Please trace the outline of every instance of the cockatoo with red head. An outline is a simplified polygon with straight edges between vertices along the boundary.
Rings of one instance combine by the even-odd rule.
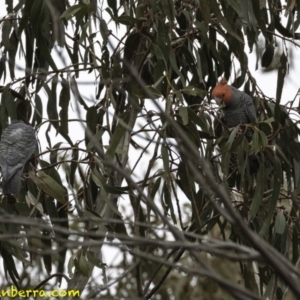
[[[211,93],[212,97],[216,100],[219,105],[221,101],[224,103],[223,112],[223,121],[228,128],[235,127],[240,124],[247,124],[255,122],[256,118],[256,110],[254,106],[252,98],[247,94],[227,84],[227,81],[224,77],[214,88]]]
[[[224,78],[213,88],[211,95],[217,102],[219,105],[222,101],[224,105],[223,109],[223,115],[222,119],[226,126],[230,128],[235,127],[241,124],[249,124],[255,122],[257,117],[255,108],[253,102],[252,98],[247,94],[227,84],[227,80]],[[256,156],[252,154],[248,158],[250,169],[251,174],[257,173],[260,164]],[[250,141],[253,135],[253,129],[248,128],[245,133],[246,138]],[[271,165],[270,160],[266,158],[265,163],[266,168]]]

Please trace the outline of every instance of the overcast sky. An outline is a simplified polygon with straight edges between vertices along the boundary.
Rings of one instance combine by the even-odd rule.
[[[299,71],[297,67],[300,57],[300,53],[299,48],[288,42],[286,43],[289,49],[289,58],[290,66],[288,74],[286,75],[282,98],[282,104],[294,98],[300,86],[299,81]],[[256,62],[256,49],[253,49],[253,53],[249,55],[249,66],[252,76],[254,76],[261,90],[268,96],[274,98],[276,93],[277,79],[277,70],[268,72],[262,69],[260,59],[258,63],[258,70],[255,70]],[[70,136],[73,141],[80,140],[83,136],[83,130],[79,123],[72,123],[70,127]],[[85,99],[89,99],[93,100],[95,87],[91,81],[92,84],[88,85],[79,85],[80,92],[85,92]],[[115,257],[119,252],[114,248],[106,247],[105,259],[109,266],[113,262],[117,262]],[[278,51],[280,57],[283,48],[280,39],[278,39],[278,46],[274,52]],[[93,75],[91,78],[87,75],[83,77],[81,73],[79,82],[83,81],[94,80]],[[73,118],[78,117],[73,101],[73,108],[70,112],[70,117]],[[44,137],[44,131],[47,126],[44,126],[39,133],[39,139],[42,141]],[[54,60],[63,66],[63,63],[54,51],[53,55],[57,58]],[[40,142],[42,146],[42,150],[45,150],[47,143]],[[4,16],[5,11],[2,9],[0,12],[0,19]],[[260,50],[265,46],[259,41],[258,45]],[[52,131],[53,138],[64,141],[63,139],[55,137],[55,132]],[[16,73],[17,76],[24,76],[23,73]],[[110,29],[114,30],[113,25],[109,25]],[[149,158],[145,156],[145,161],[147,162]],[[141,170],[142,174],[143,175],[145,170]],[[92,105],[92,101],[87,105]],[[298,105],[298,101],[294,104]],[[85,118],[85,115],[81,116]]]

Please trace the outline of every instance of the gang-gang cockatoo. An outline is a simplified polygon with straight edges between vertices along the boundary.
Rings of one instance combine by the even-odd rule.
[[[222,108],[223,112],[223,115],[222,119],[225,125],[230,128],[235,127],[241,124],[249,124],[254,123],[257,117],[256,110],[252,98],[247,94],[239,90],[232,86],[228,85],[227,81],[224,77],[213,89],[211,94],[218,104],[223,101],[224,107]],[[250,173],[253,174],[257,173],[260,163],[255,155],[249,155],[248,160],[249,158]],[[249,142],[251,141],[253,135],[253,131],[251,128],[247,128],[245,135]],[[265,162],[265,166],[269,168],[270,161],[266,156]]]
[[[0,163],[2,170],[2,177],[3,175],[2,186],[3,194],[14,194],[19,192],[21,188],[21,180],[23,169],[26,163],[37,150],[37,143],[34,129],[30,126],[21,121],[14,122],[5,129],[2,134],[0,144]]]

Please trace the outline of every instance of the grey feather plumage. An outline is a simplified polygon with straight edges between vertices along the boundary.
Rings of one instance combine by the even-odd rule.
[[[11,194],[18,193],[21,188],[21,178],[24,167],[26,163],[32,156],[36,152],[37,148],[37,143],[34,129],[29,125],[22,122],[17,122],[10,125],[6,128],[2,134],[0,144],[0,163],[2,170],[2,177],[3,175],[2,186],[3,194]]]
[[[231,100],[223,109],[223,121],[229,128],[238,126],[240,124],[248,124],[252,123],[256,121],[257,115],[255,107],[252,98],[247,94],[231,86],[230,87],[233,92]],[[255,174],[259,171],[260,163],[257,157],[261,157],[260,152],[257,156],[253,154],[248,156],[248,160],[250,168],[250,174]],[[245,131],[245,135],[249,142],[251,141],[253,135],[253,131],[250,127]],[[267,153],[264,158],[264,164],[266,168],[270,168],[273,164],[269,157],[268,158]]]
[[[233,90],[233,95],[231,101],[223,109],[224,116],[223,117],[224,122],[229,128],[234,127],[240,124],[247,124],[255,122],[256,118],[256,110],[254,106],[252,98],[247,94],[231,86],[229,87]]]

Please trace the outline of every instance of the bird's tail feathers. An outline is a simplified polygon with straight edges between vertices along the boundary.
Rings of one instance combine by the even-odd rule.
[[[10,194],[14,194],[20,192],[21,188],[21,184],[22,168],[20,168],[16,173],[7,180],[4,180],[4,176],[3,179],[2,186],[3,194],[5,195]]]
[[[9,181],[12,176],[20,169],[22,170],[23,168],[23,164],[19,164],[21,163],[18,164],[14,166],[4,165],[2,167],[3,180],[7,182],[8,181]]]

